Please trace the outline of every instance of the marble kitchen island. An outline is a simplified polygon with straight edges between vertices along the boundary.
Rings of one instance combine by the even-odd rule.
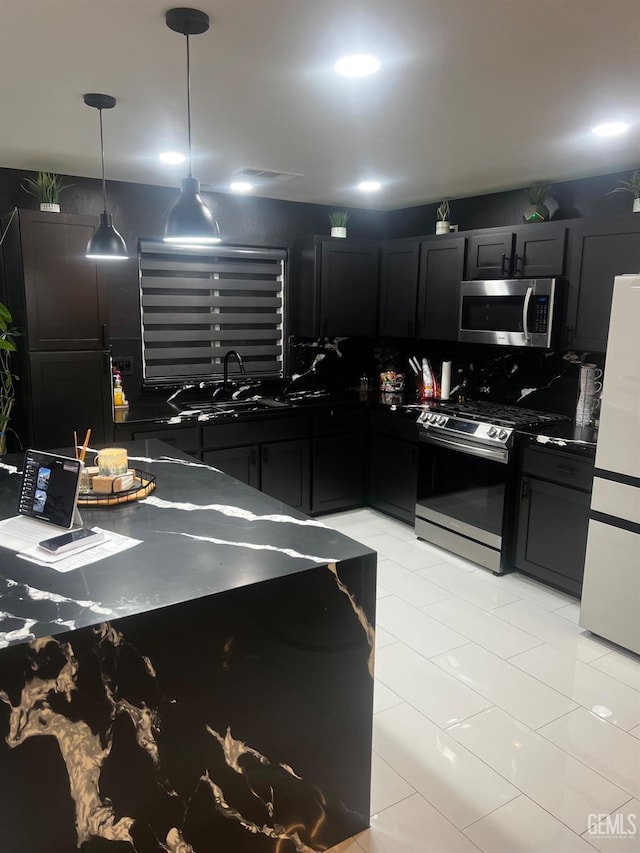
[[[156,440],[129,444],[130,463],[156,474],[157,488],[144,502],[81,511],[86,526],[97,525],[143,541],[128,551],[65,574],[0,551],[0,848],[49,853],[74,850],[191,853],[285,853],[323,851],[369,825],[369,810],[375,604],[375,554],[358,543]],[[0,464],[0,517],[14,515],[22,461],[6,457]]]

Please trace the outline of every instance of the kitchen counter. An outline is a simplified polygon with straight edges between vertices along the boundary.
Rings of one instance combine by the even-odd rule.
[[[142,502],[101,509],[82,509],[83,520],[143,541],[128,551],[66,574],[27,562],[0,549],[0,786],[5,793],[1,836],[7,846],[50,853],[82,847],[83,851],[118,849],[125,840],[140,853],[208,853],[213,841],[225,851],[312,851],[325,849],[368,826],[375,606],[375,554],[358,543],[162,443],[150,440],[128,446],[130,462],[157,475],[157,490]],[[0,514],[14,515],[20,473],[6,457],[0,467]],[[38,821],[33,820],[33,802],[38,803]]]
[[[535,427],[518,430],[523,436],[534,436],[537,443],[560,448],[568,448],[578,452],[581,448],[586,452],[594,452],[597,442],[598,433],[597,428],[588,426],[579,426],[571,422],[549,425],[543,428]]]

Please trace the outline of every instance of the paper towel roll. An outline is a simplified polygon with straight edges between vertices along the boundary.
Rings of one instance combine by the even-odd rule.
[[[451,383],[451,361],[446,361],[442,363],[441,388],[441,399],[445,400],[449,399]]]

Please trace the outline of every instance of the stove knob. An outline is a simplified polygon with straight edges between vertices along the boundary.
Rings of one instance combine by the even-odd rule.
[[[437,421],[438,425],[443,425],[447,423],[447,416],[442,415],[438,417]]]
[[[492,427],[489,428],[487,433],[488,437],[492,437],[496,436],[497,432],[496,428],[492,426]]]
[[[503,429],[501,429],[498,434],[498,436],[500,440],[504,440],[508,435],[508,434],[507,430]]]
[[[430,413],[427,417],[428,423],[432,424],[434,423],[436,419],[436,415],[435,415],[432,413]]]

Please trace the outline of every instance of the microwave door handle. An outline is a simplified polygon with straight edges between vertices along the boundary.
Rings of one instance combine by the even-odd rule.
[[[533,291],[533,287],[528,285],[523,304],[523,313],[522,317],[524,337],[526,342],[530,342],[531,338],[528,327],[528,313],[530,301]]]

